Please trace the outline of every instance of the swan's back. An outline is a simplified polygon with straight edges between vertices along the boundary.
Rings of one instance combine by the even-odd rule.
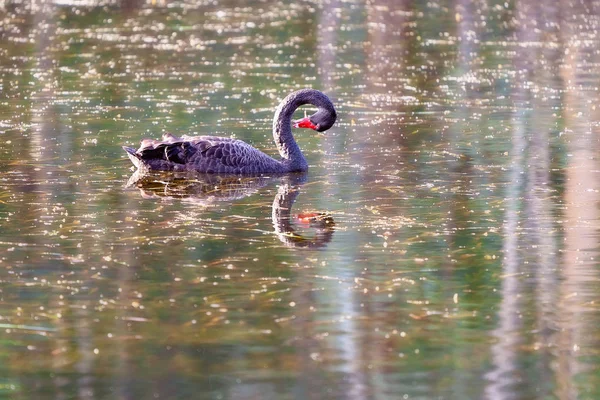
[[[193,171],[205,173],[240,174],[258,174],[287,172],[283,164],[244,142],[236,139],[210,136],[184,136],[178,137],[166,132],[161,140],[144,139],[137,151],[131,148],[124,147],[133,163],[139,168],[154,170],[183,171]]]

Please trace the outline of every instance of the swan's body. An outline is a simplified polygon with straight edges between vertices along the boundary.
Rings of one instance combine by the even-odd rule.
[[[336,112],[333,105],[326,95],[314,89],[303,89],[288,95],[277,108],[273,122],[273,135],[282,160],[276,160],[246,143],[237,139],[207,136],[187,136],[177,137],[168,133],[163,135],[163,140],[144,139],[138,150],[128,147],[123,147],[134,165],[140,169],[174,171],[193,171],[205,173],[236,174],[246,175],[295,172],[302,172],[308,170],[308,165],[292,134],[292,115],[297,108],[306,104],[311,104],[320,108],[315,114],[295,122],[293,126],[313,129],[321,132],[330,128],[336,120]]]

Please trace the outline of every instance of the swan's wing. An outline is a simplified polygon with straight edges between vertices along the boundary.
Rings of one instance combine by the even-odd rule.
[[[237,139],[209,136],[187,136],[177,137],[171,134],[164,134],[162,140],[144,139],[134,156],[151,169],[164,170],[192,170],[211,173],[241,173],[248,174],[270,172],[281,172],[283,169],[279,162],[244,142]]]
[[[162,139],[166,141],[164,150],[167,160],[182,164],[212,164],[235,168],[244,167],[252,163],[254,158],[259,158],[263,154],[246,143],[240,140],[231,138],[211,136],[192,136],[184,135],[181,137],[176,137],[172,135],[164,135]]]
[[[243,141],[235,139],[208,136],[184,137],[179,138],[171,136],[162,141],[148,140],[137,152],[143,161],[151,162],[157,160],[165,161],[183,166],[187,169],[191,169],[203,172],[218,173],[246,173],[259,172],[267,166],[271,166],[269,170],[274,170],[272,166],[276,161]]]
[[[185,164],[198,150],[188,142],[177,142],[167,143],[155,141],[155,142],[148,145],[143,144],[137,152],[137,153],[141,159],[146,161],[155,160],[161,160],[168,161],[180,164]]]
[[[244,142],[240,140],[228,138],[200,137],[191,142],[198,151],[189,160],[190,164],[201,165],[206,165],[208,169],[217,172],[229,172],[233,170],[243,169],[268,162],[273,161],[270,157]]]

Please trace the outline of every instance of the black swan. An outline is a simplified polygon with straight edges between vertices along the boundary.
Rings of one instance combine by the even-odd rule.
[[[295,128],[310,128],[322,133],[332,127],[337,117],[334,106],[327,96],[318,90],[310,89],[302,89],[287,96],[280,104],[275,113],[273,123],[273,136],[282,160],[276,160],[242,141],[237,139],[207,136],[187,136],[177,137],[169,133],[164,134],[162,140],[144,139],[138,150],[122,146],[137,169],[172,171],[194,171],[204,173],[239,174],[245,175],[296,172],[302,172],[308,170],[308,164],[292,134],[292,115],[297,108],[306,104],[317,106],[319,111],[308,117],[293,122]]]

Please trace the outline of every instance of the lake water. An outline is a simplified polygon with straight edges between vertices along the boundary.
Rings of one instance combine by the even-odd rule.
[[[375,0],[158,2],[0,2],[0,399],[600,399],[600,253],[600,2],[579,0],[542,5],[534,1],[420,2]],[[275,106],[289,93],[305,86],[325,91],[338,108],[339,120],[323,137],[304,130],[296,136],[311,166],[307,175],[246,178],[164,174],[136,177],[121,145],[137,146],[143,137],[159,137],[164,131],[238,137],[275,156],[270,127]]]

